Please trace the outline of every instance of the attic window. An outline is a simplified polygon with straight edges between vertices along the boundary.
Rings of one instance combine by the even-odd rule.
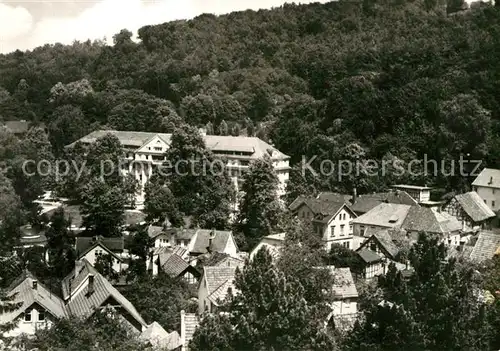
[[[398,221],[398,217],[396,215],[392,215],[389,219],[389,223],[396,223]]]

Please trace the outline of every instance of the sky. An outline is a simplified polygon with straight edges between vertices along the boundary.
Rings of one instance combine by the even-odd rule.
[[[204,13],[222,14],[249,9],[256,10],[280,6],[285,3],[294,1],[274,0],[65,0],[0,0],[0,53],[7,53],[17,50],[28,50],[47,43],[52,44],[59,42],[65,44],[69,44],[76,40],[82,41],[106,38],[110,43],[113,35],[125,27],[135,33],[141,26],[152,24],[157,24],[180,19],[189,19]],[[294,3],[326,2],[329,0],[299,0]]]

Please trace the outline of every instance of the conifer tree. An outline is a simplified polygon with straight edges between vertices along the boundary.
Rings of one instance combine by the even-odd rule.
[[[271,234],[278,227],[280,216],[282,212],[282,207],[277,193],[279,182],[273,168],[271,159],[267,155],[264,159],[260,159],[252,162],[247,173],[243,177],[243,184],[241,189],[244,194],[241,200],[238,222],[238,229],[244,233],[249,248],[253,247],[261,237]]]

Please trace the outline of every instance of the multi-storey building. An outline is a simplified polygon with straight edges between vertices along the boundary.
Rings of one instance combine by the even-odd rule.
[[[144,200],[144,186],[153,173],[154,168],[158,167],[166,162],[165,152],[169,149],[172,134],[162,133],[138,132],[124,131],[102,130],[93,132],[77,141],[86,144],[90,144],[109,133],[117,137],[126,153],[121,166],[123,174],[132,173],[139,183],[141,189],[137,196],[137,204],[142,204]],[[278,196],[284,195],[289,177],[289,157],[267,143],[256,137],[226,136],[207,135],[203,134],[207,148],[217,156],[227,160],[226,168],[230,173],[237,190],[241,189],[242,174],[248,169],[250,162],[268,155],[272,161],[276,173],[279,180]]]
[[[481,172],[476,178],[472,184],[473,191],[477,192],[479,196],[490,209],[496,212],[500,209],[500,170],[496,169],[485,168]]]

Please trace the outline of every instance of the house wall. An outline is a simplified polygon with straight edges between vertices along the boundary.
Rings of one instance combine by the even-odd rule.
[[[37,329],[50,328],[56,321],[54,317],[47,313],[45,313],[45,318],[41,321],[39,320],[40,312],[45,310],[43,308],[37,305],[34,305],[25,311],[31,311],[31,321],[25,321],[25,315],[23,312],[16,320],[16,326],[12,330],[5,334],[6,337],[15,337],[24,334],[33,335]]]
[[[83,258],[87,259],[92,265],[95,265],[97,258],[99,254],[105,255],[109,254],[105,249],[100,246],[96,246],[96,247],[89,251]],[[113,259],[113,263],[112,267],[114,271],[118,272],[118,273],[125,269],[125,267],[122,262],[118,260],[114,257],[112,257]]]
[[[496,188],[484,187],[480,186],[476,186],[472,189],[478,193],[478,194],[492,210],[496,212],[500,209],[500,189]]]
[[[162,247],[172,246],[175,245],[172,241],[171,236],[166,234],[159,234],[155,239],[154,246],[155,248]]]
[[[350,223],[354,217],[344,206],[331,220],[323,228],[322,238],[325,243],[325,248],[330,251],[332,244],[339,244],[344,246],[350,249],[353,249],[353,227]]]

